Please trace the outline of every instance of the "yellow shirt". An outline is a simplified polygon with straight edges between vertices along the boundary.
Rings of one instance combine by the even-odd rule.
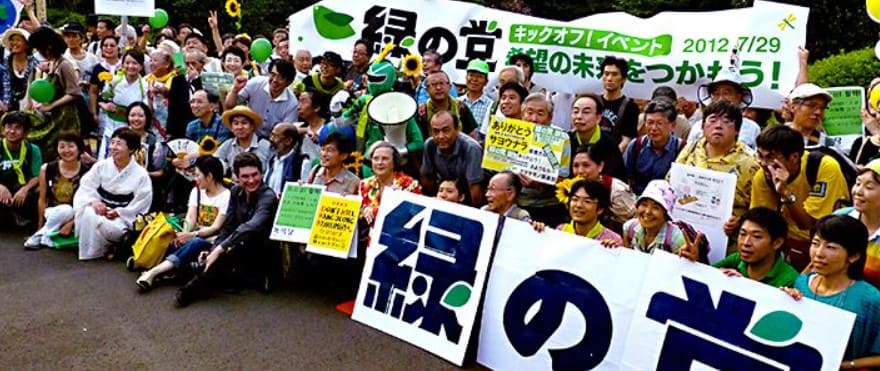
[[[839,201],[849,200],[850,194],[847,184],[838,164],[834,158],[827,156],[823,157],[819,166],[815,184],[811,188],[806,177],[806,168],[809,152],[805,152],[801,159],[800,171],[796,178],[788,183],[788,189],[793,192],[798,203],[802,203],[805,210],[811,217],[818,219],[832,213],[838,207]],[[772,186],[766,180],[763,167],[756,172],[753,179],[751,193],[751,208],[762,206],[781,211],[789,226],[788,238],[807,242],[810,238],[810,229],[799,229],[792,219],[787,207],[782,207],[778,196]]]
[[[749,209],[751,196],[752,182],[753,177],[760,167],[757,162],[754,150],[738,141],[730,152],[722,156],[710,158],[705,148],[706,138],[702,138],[695,142],[689,143],[681,152],[676,160],[677,163],[726,173],[731,173],[737,176],[735,196],[733,207],[733,214],[739,216]]]

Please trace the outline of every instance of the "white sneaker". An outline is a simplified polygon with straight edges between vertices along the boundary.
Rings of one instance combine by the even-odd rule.
[[[41,248],[41,243],[44,238],[44,236],[39,234],[34,234],[27,239],[24,244],[24,248],[28,250],[37,250]]]
[[[55,244],[53,240],[47,235],[43,235],[41,239],[41,245],[44,246],[51,248],[55,248]]]

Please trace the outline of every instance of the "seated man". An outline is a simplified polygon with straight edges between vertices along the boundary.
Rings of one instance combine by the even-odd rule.
[[[807,174],[807,165],[809,152],[804,151],[803,136],[793,129],[786,126],[778,125],[766,128],[757,138],[757,160],[761,167],[755,174],[752,182],[750,208],[763,207],[780,210],[789,226],[788,238],[785,243],[786,257],[793,267],[799,271],[803,270],[810,261],[809,251],[811,238],[810,231],[817,220],[839,208],[839,202],[849,200],[849,190],[839,165],[832,156],[823,156],[815,174],[811,175]]]
[[[260,159],[261,164],[265,164],[269,159],[271,155],[270,143],[266,140],[258,137],[256,131],[263,119],[255,112],[246,106],[239,106],[225,112],[222,117],[223,124],[232,132],[233,137],[221,143],[219,147],[213,156],[219,158],[224,164],[224,170],[226,174],[230,173],[232,164],[234,160],[240,153],[247,152],[254,153]]]
[[[227,284],[241,284],[242,279],[257,278],[258,287],[266,292],[270,289],[270,281],[281,271],[272,266],[274,254],[269,245],[268,237],[277,205],[276,195],[262,180],[262,164],[257,156],[251,153],[246,152],[237,155],[233,163],[234,172],[240,184],[232,188],[225,221],[216,239],[210,252],[203,252],[199,259],[200,263],[204,263],[204,268],[190,281],[178,290],[175,303],[180,307],[185,307],[195,300],[203,297],[225,277]],[[243,277],[230,274],[242,272],[251,275]]]
[[[776,287],[791,287],[799,274],[785,260],[781,251],[788,232],[788,226],[785,220],[779,213],[764,207],[759,207],[747,211],[742,215],[737,240],[737,251],[713,265],[729,276],[740,276],[749,278]]]
[[[448,179],[452,178],[465,179],[470,187],[471,204],[479,207],[482,203],[482,189],[481,184],[483,180],[482,159],[482,147],[472,138],[461,134],[459,120],[448,111],[441,111],[433,115],[430,121],[431,136],[425,143],[421,168],[421,178],[420,182],[426,195],[434,196],[437,191],[436,187],[440,179]]]
[[[517,206],[515,202],[517,198],[522,190],[522,184],[518,176],[510,171],[503,171],[496,174],[490,179],[486,193],[487,204],[480,209],[503,215],[507,217],[526,222],[531,222],[531,217],[527,211]]]
[[[2,124],[3,140],[0,155],[0,207],[4,220],[10,221],[10,212],[16,227],[24,227],[35,221],[37,206],[38,187],[40,170],[43,161],[40,148],[26,140],[31,124],[30,117],[21,112],[10,112],[3,117]]]

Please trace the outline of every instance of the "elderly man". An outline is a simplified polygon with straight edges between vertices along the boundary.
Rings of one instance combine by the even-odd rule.
[[[482,205],[482,189],[481,184],[483,180],[482,161],[482,147],[472,138],[461,134],[458,119],[448,111],[440,111],[432,116],[430,125],[431,136],[425,143],[421,168],[421,183],[426,195],[432,195],[437,192],[436,185],[443,179],[465,179],[469,185],[472,205],[477,206]]]
[[[805,146],[814,146],[818,145],[827,146],[833,146],[833,142],[829,141],[821,127],[824,119],[825,111],[832,100],[832,96],[824,89],[812,83],[806,83],[798,86],[790,93],[789,98],[793,108],[793,120],[787,125],[804,136]]]
[[[304,157],[300,153],[298,149],[301,141],[301,137],[295,124],[289,123],[282,123],[277,125],[273,128],[269,138],[272,147],[275,151],[275,153],[266,165],[267,170],[264,177],[264,181],[276,194],[280,195],[284,187],[287,182],[293,182],[301,180],[301,171]]]
[[[489,64],[485,61],[476,59],[470,61],[467,67],[467,73],[466,82],[467,94],[457,99],[464,104],[470,110],[479,127],[487,126],[489,119],[489,110],[493,104],[493,100],[484,92],[486,86],[488,82]]]
[[[636,194],[641,194],[651,180],[664,178],[683,147],[684,143],[681,139],[672,134],[677,114],[674,102],[667,99],[661,99],[648,103],[645,112],[645,125],[647,134],[629,143],[623,154],[626,179]]]
[[[298,84],[306,78],[308,77],[310,72],[312,68],[312,57],[309,51],[305,49],[300,49],[295,52],[294,56],[293,61],[296,71],[296,75],[294,79],[294,86]]]
[[[203,252],[198,259],[205,267],[190,281],[177,291],[176,304],[180,307],[188,306],[193,300],[202,298],[221,281],[234,285],[241,285],[245,279],[251,278],[263,292],[269,290],[271,282],[280,272],[279,258],[267,239],[277,204],[276,194],[262,181],[262,162],[252,153],[241,153],[234,159],[233,166],[239,185],[232,188],[225,221],[210,252]]]
[[[234,159],[241,153],[246,152],[252,152],[257,156],[262,164],[266,164],[271,155],[270,143],[266,140],[258,137],[255,133],[256,129],[261,125],[262,121],[261,117],[255,112],[246,106],[239,106],[225,112],[222,117],[222,121],[232,133],[233,137],[223,142],[213,155],[223,161],[225,172],[229,174]]]
[[[522,193],[518,197],[518,205],[527,210],[533,219],[548,225],[558,225],[564,223],[568,214],[556,196],[556,187],[541,183],[524,174],[518,174],[523,185]],[[537,125],[552,126],[553,104],[544,93],[531,93],[522,103],[523,120],[536,123]],[[567,178],[570,174],[571,148],[567,139],[563,145],[564,151],[560,160],[558,174],[559,178]]]
[[[208,42],[203,36],[197,33],[191,33],[185,37],[184,50],[188,52],[195,51],[199,51],[205,55],[202,62],[203,67],[199,72],[203,70],[209,72],[223,72],[221,61],[217,58],[208,56],[209,51],[210,51]],[[187,73],[191,67],[187,63]]]
[[[462,102],[455,99],[450,93],[451,85],[449,77],[445,72],[439,70],[429,74],[425,80],[430,93],[430,98],[418,107],[416,121],[422,132],[423,137],[428,137],[430,133],[429,130],[430,121],[436,112],[444,111],[448,111],[457,118],[461,126],[458,129],[476,139],[477,132],[476,131],[477,125],[473,115],[468,107]]]
[[[431,49],[422,53],[423,71],[424,76],[420,78],[414,78],[415,87],[414,97],[419,105],[423,104],[429,99],[430,95],[429,85],[427,83],[427,78],[433,73],[442,71],[442,56],[435,50]],[[456,99],[458,96],[457,91],[453,89],[447,93]],[[446,80],[449,81],[448,75]]]
[[[481,210],[489,211],[507,217],[526,222],[531,222],[531,218],[529,212],[517,206],[516,201],[522,190],[522,184],[518,176],[510,171],[503,171],[493,176],[490,180],[485,194],[487,203]]]
[[[713,81],[707,86],[708,102],[705,101],[705,97],[700,97],[702,105],[721,100],[726,100],[738,106],[743,109],[751,103],[752,99],[751,91],[743,85],[741,76],[737,70],[733,66],[719,72]],[[751,148],[756,148],[756,138],[760,134],[761,130],[760,126],[752,120],[747,118],[743,118],[743,123],[739,132],[738,139]],[[696,142],[703,134],[703,129],[701,125],[692,126],[686,142]],[[700,111],[698,111],[697,115],[700,115]]]
[[[259,76],[249,79],[244,76],[237,76],[232,89],[225,99],[224,105],[226,109],[230,109],[237,105],[246,103],[250,109],[258,113],[263,119],[263,124],[258,128],[257,135],[261,138],[267,138],[272,128],[280,122],[296,122],[298,117],[298,102],[296,97],[288,88],[295,76],[295,68],[291,62],[284,60],[276,60],[271,63],[268,76]]]

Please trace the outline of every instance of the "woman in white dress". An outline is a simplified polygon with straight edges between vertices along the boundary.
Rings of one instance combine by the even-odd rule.
[[[120,241],[124,234],[131,226],[136,216],[149,210],[152,197],[152,188],[150,179],[146,169],[135,162],[132,155],[141,148],[141,137],[128,128],[120,128],[115,131],[109,141],[109,157],[94,164],[90,171],[81,179],[79,188],[74,196],[73,205],[75,216],[76,235],[80,238],[79,259],[86,260],[101,258],[108,254],[109,246]]]
[[[112,135],[117,129],[128,126],[127,113],[127,107],[134,102],[148,102],[148,86],[141,74],[144,67],[144,55],[136,50],[128,50],[123,59],[124,73],[113,76],[112,80],[105,85],[101,97],[99,119],[104,130],[103,137],[98,154],[99,160],[109,157],[109,143]],[[147,123],[149,128],[153,123]]]

